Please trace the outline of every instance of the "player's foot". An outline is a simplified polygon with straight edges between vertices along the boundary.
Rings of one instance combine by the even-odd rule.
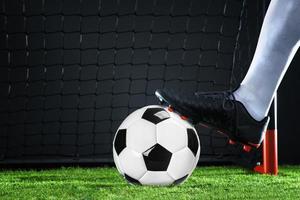
[[[169,106],[183,117],[188,117],[194,125],[200,123],[204,125],[216,128],[219,133],[223,133],[229,137],[230,143],[239,142],[245,145],[243,150],[248,151],[250,150],[250,146],[258,148],[263,140],[265,131],[269,121],[269,116],[260,121],[255,120],[248,112],[242,103],[234,99],[233,92],[229,91],[223,92],[208,92],[186,93],[179,93],[176,91],[163,89],[165,90],[156,90],[155,95],[160,99],[161,103]]]

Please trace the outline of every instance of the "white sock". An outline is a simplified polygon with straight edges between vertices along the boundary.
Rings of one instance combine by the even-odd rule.
[[[245,107],[249,113],[255,120],[260,121],[267,115],[267,104],[265,103],[261,103],[264,101],[256,97],[255,92],[248,90],[248,88],[244,85],[240,85],[240,87],[234,92],[234,96],[236,100],[240,101]]]
[[[275,93],[287,69],[299,46],[300,32],[300,0],[272,0],[265,17],[254,56],[249,69],[239,88],[234,93],[235,98],[243,104],[253,118],[259,121],[263,119],[267,115]]]

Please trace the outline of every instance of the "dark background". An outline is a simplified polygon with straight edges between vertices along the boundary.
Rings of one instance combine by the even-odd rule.
[[[235,87],[242,79],[250,64],[255,48],[264,13],[268,3],[260,0],[144,0],[53,0],[0,0],[0,159],[0,164],[29,163],[111,163],[112,140],[117,127],[128,114],[140,107],[158,102],[154,95],[155,88],[175,88],[194,91],[226,90]],[[296,57],[280,89],[278,103],[279,109],[279,154],[281,163],[300,163],[297,147],[297,109],[293,108],[299,98],[294,88],[300,84],[298,79],[300,58]],[[197,126],[202,148],[200,162],[221,163],[248,161],[252,164],[259,159],[260,151],[253,151],[251,155],[243,153],[240,146],[231,146],[227,144],[227,139],[212,130]]]
[[[300,93],[299,95],[300,87],[300,52],[298,51],[291,64],[279,88],[278,93],[278,128],[279,160],[280,163],[296,163],[300,164],[300,151],[299,147],[300,135],[299,126],[298,122],[300,109],[299,105],[300,99]]]

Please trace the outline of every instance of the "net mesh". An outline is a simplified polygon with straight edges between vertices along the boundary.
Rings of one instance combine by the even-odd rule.
[[[112,142],[115,131],[126,116],[137,108],[151,104],[159,104],[153,93],[158,88],[176,88],[181,90],[200,91],[224,90],[235,87],[241,80],[249,65],[254,52],[265,8],[261,0],[101,0],[1,0],[0,19],[0,163],[49,162],[112,162]],[[216,134],[213,130],[197,126],[202,148],[200,161],[225,162],[241,154],[240,149],[228,146],[225,137]]]

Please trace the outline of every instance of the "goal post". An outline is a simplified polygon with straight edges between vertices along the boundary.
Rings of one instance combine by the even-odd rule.
[[[254,171],[264,174],[268,174],[277,175],[278,173],[278,153],[277,132],[277,93],[275,96],[269,113],[270,117],[270,122],[267,130],[266,131],[262,146],[262,163],[261,163],[254,168]]]
[[[159,103],[154,94],[157,88],[174,88],[179,90],[200,91],[218,91],[231,89],[238,85],[245,75],[253,57],[264,14],[269,0],[102,0],[61,0],[25,1],[13,1],[6,0],[0,2],[0,157],[0,165],[15,164],[65,164],[69,163],[88,164],[112,163],[112,140],[118,127],[128,114],[141,107]],[[237,145],[228,145],[227,138],[219,134],[215,130],[196,126],[201,142],[201,152],[200,163],[211,163],[215,164],[236,163],[252,153],[260,153],[256,149],[247,154]],[[252,169],[258,159],[255,157],[247,167]]]

